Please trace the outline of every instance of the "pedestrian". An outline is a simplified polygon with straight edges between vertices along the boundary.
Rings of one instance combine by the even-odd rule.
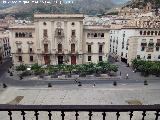
[[[94,81],[93,87],[97,86],[96,85]]]
[[[128,74],[126,74],[126,79],[128,79]]]
[[[120,77],[121,75],[121,70],[120,72]]]

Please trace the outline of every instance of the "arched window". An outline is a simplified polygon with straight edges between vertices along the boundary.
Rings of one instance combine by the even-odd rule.
[[[159,34],[157,33],[159,32],[155,31],[155,35]]]
[[[140,31],[140,35],[142,35],[142,31]]]
[[[22,33],[22,37],[25,37],[25,33]]]
[[[151,31],[151,35],[155,34],[154,33],[154,31]]]
[[[71,53],[74,53],[75,51],[75,44],[71,44]]]
[[[143,35],[146,35],[146,31],[144,31]]]
[[[19,33],[19,37],[22,37],[22,33]]]
[[[19,37],[17,31],[15,34],[15,37]]]
[[[61,53],[62,51],[62,44],[58,44],[58,52]]]
[[[104,33],[101,33],[101,37],[104,37]]]
[[[90,37],[90,33],[89,34],[88,32],[87,37]]]
[[[96,34],[95,32],[94,37],[97,37],[97,33]]]
[[[149,32],[148,30],[147,35],[150,35],[150,31]]]
[[[58,29],[58,36],[61,36],[61,31],[62,30]]]

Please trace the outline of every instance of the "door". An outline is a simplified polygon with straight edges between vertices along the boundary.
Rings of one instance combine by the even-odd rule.
[[[71,56],[71,64],[76,64],[76,56],[72,55],[74,56]]]
[[[47,53],[48,51],[48,44],[44,44],[44,52]]]
[[[63,64],[63,56],[58,56],[58,64]]]
[[[50,64],[50,56],[46,55],[44,57],[45,66],[46,65]]]

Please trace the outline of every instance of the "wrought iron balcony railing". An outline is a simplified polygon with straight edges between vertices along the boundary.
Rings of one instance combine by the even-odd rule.
[[[0,112],[4,111],[8,113],[5,114],[8,114],[8,118],[6,119],[13,120],[14,112],[15,111],[20,112],[21,118],[22,120],[26,120],[28,116],[27,114],[28,110],[29,112],[33,112],[34,117],[35,115],[35,120],[39,120],[40,116],[41,113],[44,112],[48,115],[48,117],[44,119],[48,120],[57,119],[55,118],[54,117],[54,112],[60,112],[61,116],[61,119],[63,120],[65,119],[65,115],[69,113],[74,113],[74,116],[71,117],[73,117],[77,120],[81,117],[80,114],[82,112],[86,112],[88,115],[88,119],[91,120],[95,113],[101,113],[101,115],[99,119],[106,120],[107,120],[107,113],[115,113],[116,120],[119,120],[119,118],[121,115],[121,113],[128,113],[127,118],[130,120],[132,120],[135,114],[135,112],[140,112],[141,116],[139,116],[139,114],[137,119],[141,119],[144,120],[147,116],[148,112],[154,112],[155,114],[152,119],[157,120],[159,119],[160,113],[160,105],[0,105]],[[53,117],[52,115],[53,113]],[[1,119],[1,115],[0,117]],[[49,113],[46,113],[47,112]]]

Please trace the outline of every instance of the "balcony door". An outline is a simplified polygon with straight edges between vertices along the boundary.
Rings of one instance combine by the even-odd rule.
[[[76,64],[76,57],[77,56],[73,55],[71,57],[71,64]]]
[[[63,64],[63,56],[58,56],[58,64]]]
[[[48,44],[44,44],[44,52],[47,53],[48,51]]]
[[[51,64],[50,63],[50,56],[48,55],[44,55],[44,59],[45,65]]]

